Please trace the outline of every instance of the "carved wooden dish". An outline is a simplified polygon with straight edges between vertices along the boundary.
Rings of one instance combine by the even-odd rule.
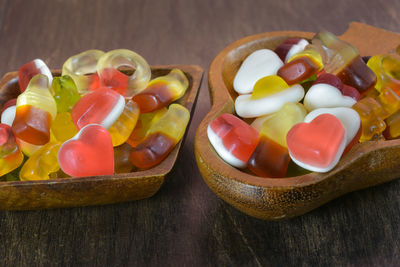
[[[148,170],[107,176],[95,176],[89,177],[56,179],[37,181],[26,181],[0,182],[0,209],[7,210],[17,210],[40,209],[95,205],[106,204],[137,200],[150,197],[156,193],[164,182],[166,176],[172,169],[175,163],[180,149],[185,137],[176,145],[167,158],[158,165]],[[193,116],[194,109],[203,74],[203,70],[200,66],[194,65],[168,65],[164,66],[152,66],[152,76],[155,77],[165,75],[173,68],[179,68],[185,73],[189,81],[189,87],[183,97],[177,102],[185,106]],[[17,79],[14,79],[18,76],[18,72],[11,72],[4,75],[0,83],[0,107],[9,99],[17,97],[19,89]],[[53,71],[55,76],[60,75],[60,71]],[[190,124],[190,120],[186,130],[187,133]],[[5,84],[13,79],[8,85]]]
[[[339,164],[331,171],[327,173],[310,173],[302,176],[283,178],[262,178],[246,173],[227,164],[219,157],[207,139],[207,127],[212,120],[221,114],[234,112],[234,100],[237,96],[232,85],[234,77],[242,62],[253,51],[263,48],[273,49],[288,37],[300,37],[311,39],[315,33],[291,31],[280,31],[260,34],[243,38],[229,45],[217,55],[210,66],[209,73],[209,85],[212,101],[212,107],[197,129],[195,140],[195,153],[200,172],[208,186],[221,198],[239,210],[247,214],[261,219],[272,220],[295,217],[310,211],[333,199],[349,192],[383,183],[400,177],[400,140],[384,141],[372,141],[358,144],[340,160]],[[354,45],[360,52],[361,56],[365,56],[386,53],[395,53],[400,43],[400,34],[395,33],[359,23],[352,22],[348,29],[340,38]]]

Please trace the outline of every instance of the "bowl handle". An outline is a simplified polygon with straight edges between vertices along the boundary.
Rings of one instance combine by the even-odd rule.
[[[378,54],[393,54],[400,50],[400,34],[393,32],[385,30],[372,26],[357,22],[351,22],[346,32],[341,35],[340,38],[350,43],[354,46],[359,50],[361,56],[370,56]]]

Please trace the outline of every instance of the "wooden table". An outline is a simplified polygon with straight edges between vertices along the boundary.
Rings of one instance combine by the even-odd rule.
[[[276,222],[260,221],[239,212],[215,196],[204,183],[197,168],[194,156],[194,135],[198,124],[210,108],[207,78],[205,74],[192,124],[176,166],[159,192],[152,198],[134,202],[103,206],[35,211],[13,212],[0,211],[0,266],[56,265],[111,266],[125,265],[148,266],[196,266],[219,265],[225,266],[346,265],[398,265],[400,261],[400,181],[395,181],[376,187],[352,193],[335,200],[306,215],[291,220]],[[291,1],[231,1],[227,0],[177,1],[94,1],[61,0],[49,1],[0,0],[0,73],[18,69],[22,64],[35,58],[41,58],[52,68],[59,68],[69,56],[88,49],[96,48],[104,50],[127,48],[138,52],[152,64],[198,64],[206,70],[214,56],[228,44],[247,35],[276,30],[297,30],[314,32],[325,29],[339,35],[345,31],[349,22],[358,21],[393,31],[400,30],[400,2],[395,0],[385,1],[309,1],[305,0]]]

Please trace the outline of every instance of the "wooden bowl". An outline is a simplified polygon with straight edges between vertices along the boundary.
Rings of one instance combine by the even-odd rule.
[[[349,192],[383,183],[398,178],[400,174],[400,140],[384,141],[370,141],[356,145],[344,156],[333,170],[327,173],[310,173],[302,176],[283,178],[262,178],[241,171],[225,163],[217,154],[210,143],[207,136],[207,127],[212,120],[223,113],[234,113],[234,100],[237,96],[232,85],[234,77],[242,62],[253,51],[263,48],[273,49],[288,37],[299,37],[310,39],[315,34],[308,32],[284,31],[259,34],[243,38],[229,45],[217,55],[210,66],[209,73],[209,85],[212,102],[212,107],[197,129],[195,140],[195,153],[199,169],[207,185],[221,198],[239,210],[249,215],[266,220],[276,220],[298,216],[310,211],[333,199]],[[352,22],[348,29],[340,38],[354,45],[360,52],[361,56],[365,56],[386,53],[395,53],[400,43],[400,34],[395,33],[359,23]]]
[[[31,181],[0,182],[0,209],[5,210],[19,210],[42,209],[66,207],[95,205],[106,204],[137,200],[150,197],[156,193],[163,183],[167,174],[172,170],[185,137],[184,137],[171,152],[163,162],[153,168],[147,170],[129,173],[104,176],[99,176]],[[183,97],[177,102],[185,106],[193,116],[194,109],[203,74],[203,70],[200,66],[194,65],[167,65],[165,66],[152,66],[152,73],[153,77],[164,75],[174,68],[179,68],[185,73],[189,81],[189,87]],[[9,99],[17,97],[19,89],[17,78],[18,72],[11,72],[4,75],[0,83],[0,107]],[[54,76],[60,75],[60,71],[53,71]],[[190,120],[187,129],[188,130],[190,124]]]

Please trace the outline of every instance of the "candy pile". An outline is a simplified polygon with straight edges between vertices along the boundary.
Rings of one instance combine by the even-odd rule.
[[[290,38],[281,43],[274,51],[267,49],[258,50],[249,55],[243,62],[235,76],[233,83],[234,90],[239,94],[235,101],[235,110],[237,115],[246,119],[244,121],[232,114],[222,114],[210,123],[207,134],[211,144],[222,159],[233,166],[240,168],[247,168],[258,176],[267,177],[286,177],[290,161],[298,165],[297,169],[303,171],[327,172],[333,169],[343,154],[350,150],[356,143],[371,140],[393,139],[400,136],[400,60],[393,55],[375,55],[366,62],[361,58],[357,49],[327,31],[316,34],[309,43],[306,39]],[[246,121],[253,120],[250,126]]]
[[[151,80],[151,71],[149,65],[141,56],[130,50],[118,49],[105,53],[98,50],[89,50],[71,57],[64,63],[61,77],[53,77],[49,69],[42,60],[36,59],[22,66],[19,71],[18,81],[20,89],[18,98],[10,100],[3,105],[0,128],[0,176],[4,175],[16,169],[20,180],[41,180],[71,176],[78,177],[130,172],[134,169],[147,169],[159,164],[182,138],[189,120],[190,114],[186,108],[173,102],[183,96],[189,85],[188,79],[180,69],[173,69],[166,75]]]

